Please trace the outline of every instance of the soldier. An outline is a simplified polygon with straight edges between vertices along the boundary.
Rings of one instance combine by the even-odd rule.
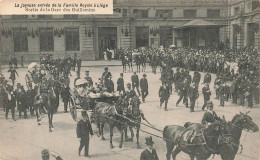
[[[158,156],[155,149],[153,147],[154,142],[152,141],[152,137],[147,137],[145,138],[146,140],[147,149],[146,149],[141,153],[140,160],[159,160]]]
[[[208,124],[212,123],[217,119],[219,119],[216,113],[215,112],[214,110],[213,112],[213,105],[212,101],[208,101],[207,104],[207,110],[204,114],[201,122],[203,125],[210,125]]]
[[[127,83],[127,88],[125,92],[125,100],[129,101],[129,99],[135,96],[136,96],[136,92],[131,88],[131,84],[129,83]]]
[[[190,105],[190,112],[194,112],[194,108],[196,99],[197,99],[199,94],[198,95],[198,90],[195,84],[196,83],[192,83],[190,87],[188,93],[189,91]]]
[[[143,78],[140,79],[140,86],[141,90],[142,98],[143,103],[145,103],[145,99],[148,94],[149,94],[148,89],[148,82],[146,78],[146,74],[143,74]]]
[[[163,103],[165,103],[165,111],[167,111],[167,108],[168,100],[170,96],[170,90],[168,86],[167,86],[165,82],[163,82],[162,85],[159,90],[160,104],[160,110],[161,108]]]
[[[180,89],[179,96],[180,96],[177,102],[176,101],[176,106],[177,108],[179,103],[183,98],[183,104],[187,105],[186,106],[187,109],[188,107],[188,101],[187,97],[188,89],[189,86],[187,82],[187,79],[185,79],[184,82],[180,83],[179,91]]]
[[[117,81],[117,91],[121,94],[125,94],[125,89],[124,84],[123,73],[120,73],[120,76]]]
[[[211,81],[211,74],[207,72],[204,77],[204,79],[203,83],[206,84],[204,83],[209,83],[210,85]]]
[[[89,71],[85,71],[85,78],[88,82],[89,87],[93,87],[93,81],[91,77],[89,75]]]
[[[219,92],[220,106],[224,107],[225,95],[226,97],[225,88],[226,86],[223,79],[221,80],[221,84],[219,88]]]
[[[112,80],[112,76],[110,76],[108,80],[107,92],[109,93],[113,93],[114,91],[114,82]]]
[[[140,95],[139,86],[139,78],[137,74],[136,73],[135,71],[134,74],[131,76],[132,88],[134,91],[135,87],[138,93],[138,95]]]
[[[204,99],[204,103],[202,109],[203,110],[204,110],[206,106],[208,101],[210,100],[211,92],[209,86],[209,85],[207,82],[204,87],[203,86],[202,91]]]
[[[17,65],[17,59],[14,55],[13,57],[13,63],[15,68],[17,69],[18,68]]]
[[[170,89],[170,93],[172,94],[172,86],[174,79],[174,73],[172,69],[171,68],[167,71],[169,72],[166,72],[167,76],[166,79],[167,85],[168,85]]]
[[[27,93],[27,102],[29,110],[31,115],[34,115],[34,105],[33,107],[34,103],[34,98],[36,94],[35,90],[33,89],[32,88],[32,84],[29,84],[28,89],[26,95]]]
[[[61,86],[60,82],[56,81],[54,81],[53,86],[54,91],[55,95],[55,97],[56,97],[54,102],[55,106],[55,110],[57,111],[59,106],[59,99],[61,90]]]
[[[80,144],[78,152],[79,157],[80,155],[80,153],[83,147],[85,147],[85,157],[90,157],[89,154],[89,139],[90,141],[89,134],[90,134],[92,138],[93,132],[87,113],[88,112],[84,110],[80,113],[82,114],[82,119],[78,122],[77,127],[77,137],[80,138]]]
[[[16,121],[15,117],[15,113],[16,99],[15,95],[13,91],[13,87],[9,85],[7,85],[7,91],[6,100],[7,98],[6,103],[7,101],[6,108],[6,112],[5,116],[7,120],[8,118],[8,113],[11,108],[12,119],[15,121]]]
[[[104,71],[101,78],[102,79],[104,83],[104,87],[106,88],[108,84],[108,79],[111,75],[112,77],[112,75],[109,71],[108,67],[106,67],[105,66]]]
[[[214,87],[216,95],[215,99],[219,99],[219,88],[221,84],[221,79],[222,79],[221,75],[218,74],[214,82]]]

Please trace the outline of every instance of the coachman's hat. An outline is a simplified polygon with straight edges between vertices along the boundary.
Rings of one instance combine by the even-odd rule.
[[[49,151],[46,149],[45,149],[41,151],[42,157],[46,157],[49,156]]]
[[[146,143],[144,144],[148,145],[151,145],[155,143],[152,141],[152,137],[151,136],[149,137],[144,138],[146,139]]]

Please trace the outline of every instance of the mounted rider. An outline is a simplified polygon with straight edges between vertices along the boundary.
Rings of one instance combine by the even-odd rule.
[[[206,112],[204,114],[201,122],[203,125],[207,125],[207,126],[212,123],[216,121],[215,120],[219,119],[219,118],[216,113],[217,112],[213,111],[213,103],[212,101],[208,101],[207,104],[207,108],[208,108]]]

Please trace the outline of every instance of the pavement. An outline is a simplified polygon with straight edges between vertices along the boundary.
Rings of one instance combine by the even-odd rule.
[[[4,112],[0,109],[0,124],[1,128],[0,135],[0,160],[30,160],[41,159],[41,150],[46,148],[60,155],[65,160],[79,160],[83,159],[100,160],[138,160],[142,151],[146,148],[145,141],[145,137],[150,135],[141,131],[140,134],[140,143],[142,149],[136,149],[136,139],[134,136],[134,142],[124,142],[121,150],[119,147],[120,136],[117,129],[114,129],[113,143],[115,147],[114,149],[109,149],[109,127],[106,123],[104,132],[106,140],[102,140],[96,135],[97,131],[96,124],[92,124],[95,134],[90,141],[90,152],[91,158],[87,158],[83,156],[78,156],[77,152],[79,145],[79,140],[76,136],[76,123],[72,118],[70,113],[63,113],[63,103],[60,98],[60,104],[58,112],[53,119],[54,131],[49,134],[48,127],[48,118],[43,114],[42,125],[38,126],[36,122],[36,117],[29,115],[28,119],[19,118],[14,122],[9,115],[9,119],[5,120],[4,116]],[[204,113],[201,109],[203,104],[202,85],[199,88],[199,97],[195,107],[195,112],[191,113],[181,102],[177,108],[175,103],[179,97],[177,93],[173,93],[169,100],[168,107],[168,111],[159,108],[159,100],[158,93],[161,82],[159,68],[157,74],[151,73],[151,67],[147,66],[146,72],[149,85],[149,94],[147,97],[146,102],[141,104],[140,106],[147,120],[155,127],[161,130],[167,125],[178,125],[183,126],[185,122],[191,122],[200,123]],[[225,103],[225,107],[220,107],[218,99],[214,99],[215,95],[213,87],[213,82],[210,86],[212,92],[211,99],[214,104],[214,109],[220,117],[225,116],[226,120],[230,121],[232,117],[241,112],[245,113],[251,111],[248,114],[259,127],[260,125],[260,106],[255,106],[252,109],[231,103],[231,100]],[[243,152],[237,155],[235,160],[258,160],[260,151],[259,132],[254,133],[243,131],[240,142],[243,146]],[[104,65],[112,62],[105,63],[99,62],[92,65],[98,64],[100,65],[95,67],[91,66],[83,67],[81,71],[83,76],[84,70],[89,70],[94,83],[102,74]],[[154,146],[157,151],[160,160],[165,159],[166,151],[166,145],[163,139],[153,136]],[[122,67],[117,65],[108,67],[113,76],[112,79],[115,83],[116,89],[116,81],[122,71]],[[26,68],[18,68],[19,77],[17,77],[17,81],[25,85],[24,77],[27,70]],[[140,129],[153,134],[162,137],[162,133],[142,125]],[[132,71],[128,71],[124,74],[125,84],[131,81]],[[182,152],[177,155],[177,160],[188,160],[191,158]],[[71,84],[76,76],[76,72],[72,72]],[[5,68],[2,73],[8,78],[9,74]],[[213,160],[221,160],[220,156],[216,155]],[[214,82],[215,77],[212,73],[212,81]],[[140,79],[143,73],[138,73]],[[193,76],[193,71],[189,73]],[[201,73],[203,78],[205,73]],[[17,111],[15,116],[18,117]],[[130,136],[129,130],[127,135]],[[213,159],[212,155],[209,159]],[[134,70],[137,68],[133,66]]]

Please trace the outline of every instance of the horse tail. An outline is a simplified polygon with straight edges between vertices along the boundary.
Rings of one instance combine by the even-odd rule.
[[[168,125],[164,127],[163,132],[163,137],[166,138],[167,138],[166,131],[168,129],[169,125]]]
[[[185,128],[189,127],[192,123],[190,122],[186,122],[184,125]]]

